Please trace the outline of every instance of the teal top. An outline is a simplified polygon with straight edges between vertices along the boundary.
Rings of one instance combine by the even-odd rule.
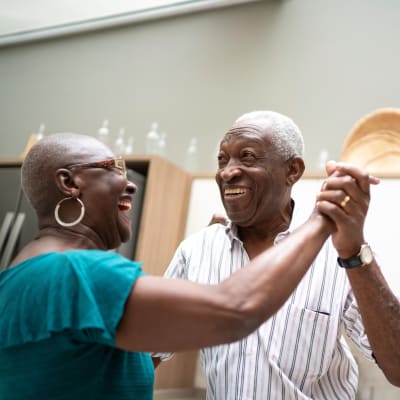
[[[137,278],[143,274],[139,263],[132,262],[116,253],[97,250],[73,250],[61,253],[48,253],[33,258],[0,273],[0,400],[35,400],[40,399],[63,400],[94,399],[98,400],[153,399],[154,370],[149,354],[119,350],[115,346],[116,329],[123,313],[125,303]]]

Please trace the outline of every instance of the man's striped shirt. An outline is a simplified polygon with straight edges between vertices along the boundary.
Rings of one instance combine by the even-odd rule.
[[[337,265],[337,254],[329,239],[319,253],[304,278],[281,309],[253,333],[242,340],[230,344],[211,347],[201,350],[201,362],[207,381],[207,400],[316,399],[355,399],[358,381],[358,371],[356,363],[347,345],[341,335],[342,330],[348,335],[367,357],[372,358],[371,351],[357,307],[345,271]],[[243,244],[237,236],[236,226],[215,224],[196,233],[182,242],[166,272],[165,277],[182,278],[200,283],[217,284],[248,263],[249,259]],[[278,235],[275,244],[304,221],[296,207],[289,230]]]

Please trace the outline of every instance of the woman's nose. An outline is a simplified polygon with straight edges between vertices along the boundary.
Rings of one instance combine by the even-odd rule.
[[[129,181],[128,181],[127,185],[126,190],[129,194],[133,194],[136,193],[138,188],[137,187],[133,182]]]

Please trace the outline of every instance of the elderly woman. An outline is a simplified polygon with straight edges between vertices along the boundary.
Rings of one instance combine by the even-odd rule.
[[[154,368],[148,351],[180,351],[235,341],[247,335],[277,311],[294,289],[335,226],[315,210],[306,223],[282,242],[253,259],[247,266],[218,285],[204,285],[182,280],[166,279],[143,274],[140,263],[131,261],[114,252],[108,252],[128,239],[130,234],[130,221],[125,212],[129,210],[136,189],[135,184],[127,180],[124,161],[116,158],[108,148],[92,137],[78,134],[53,134],[39,141],[28,153],[22,167],[22,187],[38,218],[39,234],[13,259],[12,267],[0,273],[0,399],[9,399],[152,399]],[[304,167],[300,160],[288,173],[293,182],[300,177]],[[323,207],[324,201],[320,199],[319,207]]]

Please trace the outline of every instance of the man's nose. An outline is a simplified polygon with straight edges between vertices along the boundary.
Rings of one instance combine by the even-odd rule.
[[[220,170],[220,174],[221,178],[225,181],[229,181],[230,180],[234,177],[241,175],[242,171],[241,167],[241,163],[237,160],[233,159],[230,159],[226,165]]]

